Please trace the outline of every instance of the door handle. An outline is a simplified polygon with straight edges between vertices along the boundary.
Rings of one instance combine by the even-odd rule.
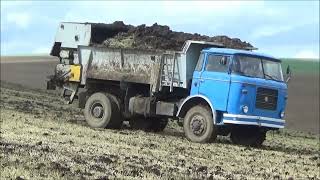
[[[199,82],[201,83],[205,81],[204,79],[200,79]]]

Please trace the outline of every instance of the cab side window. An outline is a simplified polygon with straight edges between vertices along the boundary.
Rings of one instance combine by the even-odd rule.
[[[228,56],[216,55],[208,55],[207,63],[205,69],[206,71],[217,72],[227,72],[228,68],[228,66],[230,59]]]
[[[196,71],[201,71],[204,60],[204,55],[205,54],[201,53],[198,60],[195,70]]]

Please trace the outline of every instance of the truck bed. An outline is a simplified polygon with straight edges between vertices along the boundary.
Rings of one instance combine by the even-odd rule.
[[[177,64],[176,58],[179,53],[174,51],[161,51],[149,50],[127,49],[99,47],[88,46],[79,46],[78,50],[79,56],[79,62],[82,66],[82,84],[85,84],[86,77],[87,78],[105,80],[121,81],[138,83],[149,84],[154,88],[158,88],[162,85],[170,85],[172,75],[175,74],[171,84],[179,88],[181,83],[173,82],[179,79],[180,74],[174,73],[173,68],[177,70],[178,66],[173,67],[173,63]]]

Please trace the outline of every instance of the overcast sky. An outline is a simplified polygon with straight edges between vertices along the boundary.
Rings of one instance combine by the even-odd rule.
[[[24,1],[20,2],[16,1],[13,2],[1,0],[1,55],[36,54],[49,54],[59,22],[64,21],[94,22],[109,23],[114,21],[121,20],[128,24],[138,25],[143,24],[151,25],[156,22],[159,24],[169,25],[172,30],[203,34],[211,36],[218,35],[225,35],[247,41],[259,48],[259,51],[280,57],[319,58],[319,1],[283,1],[279,2],[275,1],[233,1],[229,2],[223,1],[207,1],[203,2],[197,1],[169,1],[163,2],[151,1],[132,1],[128,2],[124,1],[117,2],[107,1],[103,2],[83,1],[77,2],[73,1],[63,2],[65,1],[30,2]]]

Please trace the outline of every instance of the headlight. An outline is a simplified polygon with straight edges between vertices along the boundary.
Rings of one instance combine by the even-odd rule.
[[[280,116],[280,118],[284,118],[285,114],[285,112],[283,111],[281,111]]]
[[[249,106],[243,106],[242,109],[244,113],[248,113],[249,108],[247,107]]]

